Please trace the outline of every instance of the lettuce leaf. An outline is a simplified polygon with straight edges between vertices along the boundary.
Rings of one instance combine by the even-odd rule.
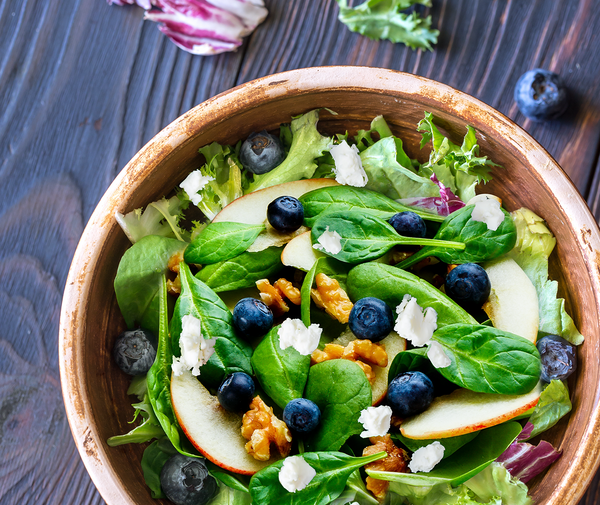
[[[544,389],[536,406],[528,422],[533,425],[533,429],[528,439],[532,438],[549,429],[555,425],[559,420],[571,411],[572,407],[567,386],[562,381],[556,380],[552,380],[550,384]]]
[[[112,447],[130,443],[143,443],[151,440],[154,438],[159,438],[165,435],[164,431],[155,415],[149,399],[147,392],[140,403],[131,404],[135,410],[134,416],[131,423],[135,422],[140,414],[144,421],[138,426],[134,428],[126,434],[111,437],[107,440],[107,444]]]
[[[476,500],[474,496],[467,487],[463,484],[453,489],[449,484],[439,484],[431,487],[423,486],[414,486],[391,482],[389,491],[403,497],[412,505],[480,505],[480,502]],[[503,505],[500,499],[494,499],[496,500],[484,502],[490,505]]]
[[[403,43],[413,49],[419,48],[432,50],[432,44],[437,43],[439,31],[431,28],[431,16],[421,17],[417,12],[405,13],[399,12],[416,4],[431,6],[431,0],[368,0],[353,8],[348,6],[347,0],[337,0],[340,7],[338,19],[352,31],[357,32],[372,39],[378,39],[389,40],[395,43]]]
[[[549,334],[559,335],[575,345],[580,345],[584,340],[565,308],[565,299],[557,297],[558,283],[548,278],[548,259],[556,243],[556,239],[546,225],[543,219],[528,209],[522,208],[510,213],[517,228],[517,244],[510,254],[513,258],[525,272],[534,285],[538,294],[540,323],[538,331],[544,335]]]
[[[534,503],[527,495],[528,489],[524,483],[512,477],[506,468],[501,463],[493,463],[464,484],[480,500],[484,503],[496,504],[527,505]]]

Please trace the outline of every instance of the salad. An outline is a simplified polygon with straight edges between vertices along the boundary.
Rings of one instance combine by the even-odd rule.
[[[260,131],[234,146],[211,144],[199,149],[206,163],[183,180],[173,195],[116,218],[132,244],[121,259],[114,284],[119,307],[129,329],[117,338],[112,354],[119,368],[133,376],[128,394],[137,396],[133,430],[110,438],[107,444],[147,443],[140,465],[153,497],[189,504],[402,504],[530,504],[526,483],[560,457],[560,451],[544,440],[529,441],[554,425],[572,409],[566,379],[576,370],[576,347],[584,341],[557,294],[557,283],[548,278],[548,259],[557,241],[540,217],[524,207],[507,213],[496,196],[475,191],[491,179],[492,161],[480,155],[475,130],[469,126],[461,146],[443,135],[428,112],[417,127],[422,134],[421,149],[431,145],[430,157],[424,164],[410,158],[381,115],[373,119],[370,129],[324,137],[317,128],[319,114],[336,114],[327,110],[315,110],[296,117],[275,135]]]

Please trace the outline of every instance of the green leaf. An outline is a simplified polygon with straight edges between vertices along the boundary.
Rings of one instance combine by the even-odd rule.
[[[282,350],[279,344],[278,330],[281,326],[276,326],[266,335],[256,348],[252,357],[251,362],[259,384],[274,402],[283,409],[289,401],[302,397],[309,373],[310,363],[310,355],[304,356],[291,346]]]
[[[225,485],[220,487],[227,487],[245,494],[249,492],[247,480],[249,480],[247,476],[236,474],[220,467],[208,460],[204,461],[211,475],[220,482]]]
[[[204,264],[211,264],[216,263],[234,258],[248,249],[256,239],[261,232],[265,229],[264,225],[251,225],[233,222],[213,222],[206,227],[189,245],[186,249],[184,255],[184,259],[187,263]]]
[[[282,247],[270,247],[259,252],[245,252],[231,259],[205,266],[196,274],[196,278],[203,282],[217,293],[251,287],[255,286],[256,281],[271,276],[283,268],[281,257]]]
[[[572,407],[567,386],[562,382],[558,380],[552,380],[541,394],[540,398],[529,420],[535,426],[529,438],[530,439],[551,428],[563,417],[571,411]]]
[[[155,499],[167,498],[162,491],[160,480],[160,474],[163,467],[170,457],[178,453],[177,452],[167,437],[155,441],[145,449],[141,460],[141,465],[146,485],[150,488],[152,497]]]
[[[301,318],[304,325],[308,328],[311,323],[310,311],[311,307],[311,291],[320,259],[317,259],[305,277],[301,287]]]
[[[509,503],[512,505],[532,505],[533,501],[528,495],[528,488],[524,483],[517,479],[513,479],[509,472],[502,464],[494,462],[482,471],[467,481],[464,485],[470,489],[477,497],[479,503],[496,499],[502,504]]]
[[[134,428],[126,434],[111,437],[107,440],[107,444],[112,447],[132,443],[142,443],[147,442],[155,438],[159,438],[164,436],[164,431],[155,415],[147,393],[145,393],[141,402],[132,404],[135,410],[134,418],[132,422],[141,414],[143,421],[139,426]],[[146,377],[142,376],[145,383]]]
[[[278,461],[255,474],[252,478],[250,484],[250,492],[254,505],[324,505],[328,504],[342,493],[351,474],[357,469],[371,462],[376,461],[386,456],[385,451],[366,457],[353,457],[340,452],[307,452],[301,455],[307,463],[316,471],[316,475],[305,488],[294,493],[287,492],[280,483],[278,478],[284,460]]]
[[[411,211],[416,213],[426,220],[443,221],[444,217],[430,213],[418,208],[409,207],[399,203],[394,200],[374,191],[362,188],[356,188],[342,185],[322,188],[306,193],[299,198],[304,208],[304,222],[306,226],[312,227],[317,217],[327,212],[336,211],[342,211],[361,210],[385,220],[400,212]]]
[[[430,6],[430,0],[368,0],[353,8],[348,7],[347,0],[338,0],[340,11],[338,19],[348,27],[351,31],[358,32],[372,39],[389,40],[395,43],[403,43],[413,49],[419,48],[432,50],[432,44],[437,43],[439,31],[431,28],[431,15],[423,19],[415,10],[411,14],[399,12],[415,4]]]
[[[316,403],[321,412],[321,422],[317,429],[305,437],[305,445],[308,451],[322,451],[339,450],[348,438],[352,435],[359,434],[364,430],[358,419],[361,411],[372,405],[372,396],[371,387],[364,372],[357,364],[347,360],[337,359],[315,364],[310,369],[304,397]]]
[[[428,245],[435,250],[446,248],[465,249],[463,243],[422,238],[406,237],[398,234],[390,224],[383,220],[359,210],[350,211],[332,212],[320,215],[314,223],[312,230],[312,239],[314,244],[325,231],[336,232],[341,236],[341,251],[336,254],[331,254],[326,251],[322,251],[332,256],[338,260],[348,263],[357,263],[381,257],[394,246],[399,244],[408,245]]]
[[[216,388],[229,373],[241,371],[252,375],[250,360],[252,353],[251,347],[236,335],[232,323],[232,314],[218,295],[204,283],[193,276],[188,266],[183,261],[180,265],[181,293],[176,303],[171,324],[171,334],[174,356],[180,356],[179,341],[182,328],[182,318],[186,315],[192,315],[200,320],[202,334],[204,338],[216,338],[215,351],[207,363],[200,368],[200,379],[208,388]]]
[[[156,236],[146,236],[138,241],[126,251],[120,261],[114,283],[114,287],[118,304],[122,314],[129,329],[133,329],[136,323],[140,323],[149,312],[158,313],[158,307],[159,293],[162,280],[168,269],[168,261],[174,255],[183,251],[187,244],[178,240]],[[144,327],[156,333],[159,326],[150,328]]]
[[[443,445],[445,450],[444,451],[443,459],[449,458],[452,454],[475,438],[480,432],[476,431],[468,434],[462,435],[441,439],[418,440],[405,437],[400,433],[393,433],[391,436],[392,439],[397,441],[404,445],[409,451],[413,452],[436,441]]]
[[[445,353],[451,361],[451,365],[437,370],[448,380],[460,386],[476,392],[512,395],[524,394],[532,390],[539,381],[541,370],[540,357],[535,344],[520,336],[491,327],[483,325],[455,324],[446,326],[434,332],[432,339],[442,345]]]
[[[234,489],[225,485],[221,485],[216,495],[209,502],[210,505],[252,505],[252,498],[248,492],[244,492],[238,489]]]
[[[446,483],[455,486],[463,483],[478,473],[498,458],[515,439],[521,431],[521,425],[516,422],[508,422],[481,431],[477,437],[467,444],[463,446],[448,458],[444,459],[429,472],[406,473],[366,470],[368,475],[374,478],[399,483],[418,486],[431,486],[442,483]]]

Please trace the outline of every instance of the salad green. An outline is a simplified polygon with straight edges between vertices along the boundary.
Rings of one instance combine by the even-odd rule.
[[[548,258],[556,242],[541,218],[526,209],[500,215],[502,220],[496,229],[473,217],[474,204],[468,205],[477,185],[489,181],[494,163],[479,154],[475,130],[469,126],[461,146],[443,135],[428,112],[417,127],[423,134],[422,148],[431,143],[433,148],[425,164],[409,158],[381,115],[374,119],[370,129],[328,137],[318,131],[319,110],[296,117],[279,131],[287,156],[279,166],[262,175],[249,174],[238,160],[239,146],[224,146],[214,143],[199,149],[206,162],[198,172],[204,183],[193,195],[183,192],[117,218],[133,244],[123,256],[114,282],[117,301],[129,329],[139,326],[157,335],[157,357],[146,376],[134,378],[128,393],[137,395],[134,421],[143,421],[128,433],[109,438],[109,445],[153,442],[143,451],[142,470],[153,497],[161,499],[160,471],[166,460],[176,452],[200,458],[200,447],[186,437],[171,396],[174,365],[184,355],[185,317],[198,322],[203,341],[209,341],[213,352],[199,367],[198,379],[210,398],[229,374],[240,371],[255,378],[258,395],[279,419],[289,401],[301,398],[313,401],[321,411],[320,423],[313,433],[292,437],[292,454],[300,456],[316,472],[307,486],[293,493],[283,488],[279,475],[285,460],[274,457],[250,478],[206,455],[207,468],[220,487],[209,504],[317,504],[378,503],[362,468],[388,455],[384,452],[360,458],[369,441],[362,438],[361,413],[380,400],[362,367],[348,359],[333,359],[316,363],[292,346],[282,350],[279,333],[283,320],[300,318],[306,327],[318,323],[323,331],[318,349],[350,333],[345,324],[332,319],[313,303],[315,282],[324,275],[336,282],[352,302],[371,296],[398,310],[409,294],[421,308],[436,311],[436,328],[426,345],[438,345],[451,363],[445,367],[434,361],[426,347],[408,346],[402,336],[390,333],[402,345],[385,367],[373,365],[375,378],[386,385],[401,373],[422,372],[432,381],[437,401],[457,389],[498,398],[532,393],[540,381],[540,356],[534,342],[493,326],[482,313],[469,313],[439,289],[447,264],[485,262],[498,257],[512,257],[530,279],[539,297],[539,335],[557,334],[579,345],[583,340],[557,294],[557,283],[548,279]],[[388,482],[386,504],[528,504],[527,487],[496,460],[517,443],[545,432],[572,409],[566,383],[554,379],[543,391],[535,407],[507,417],[505,421],[448,433],[437,439],[445,449],[442,460],[429,471],[393,471],[367,466],[366,476]],[[227,221],[193,222],[186,213],[193,205],[210,221],[229,203],[256,190],[315,177],[335,178],[330,147],[344,142],[353,146],[369,180],[365,188],[329,184],[301,195],[305,226],[312,228],[310,245],[335,231],[339,239],[339,250],[311,251],[315,259],[307,273],[283,264],[281,243],[256,252],[247,251],[257,238],[273,233],[268,224],[252,224]],[[236,332],[230,305],[222,295],[235,300],[246,297],[257,281],[280,275],[294,282],[300,304],[276,315],[276,324],[263,338],[251,340]],[[427,220],[427,238],[400,236],[386,219],[409,209]],[[402,435],[395,426],[389,429],[392,441],[409,456],[437,440]],[[405,3],[370,0],[356,9],[370,15]],[[394,265],[394,252],[401,252],[404,259]],[[518,447],[528,452],[529,443]],[[240,433],[238,445],[246,442]]]

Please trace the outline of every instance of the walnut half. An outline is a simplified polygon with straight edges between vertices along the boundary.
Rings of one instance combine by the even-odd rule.
[[[380,437],[373,437],[369,439],[373,445],[366,447],[363,451],[363,456],[369,456],[385,450],[388,454],[386,458],[370,463],[365,466],[366,469],[403,473],[408,473],[408,465],[410,458],[404,450],[395,446],[388,433],[384,436]],[[387,493],[389,486],[389,481],[375,479],[371,477],[366,477],[366,488],[372,492],[379,502],[383,502]]]
[[[322,273],[318,273],[315,278],[317,289],[311,289],[311,298],[319,308],[324,309],[328,315],[344,324],[348,322],[350,312],[353,306],[347,294],[340,286],[338,281],[329,277]]]
[[[250,410],[245,413],[242,420],[242,425],[241,432],[243,437],[249,441],[245,446],[246,451],[257,460],[264,461],[269,460],[271,456],[270,449],[271,443],[275,444],[281,456],[286,457],[289,453],[291,449],[292,436],[286,424],[275,416],[272,408],[268,407],[259,396],[256,396],[250,404]]]

